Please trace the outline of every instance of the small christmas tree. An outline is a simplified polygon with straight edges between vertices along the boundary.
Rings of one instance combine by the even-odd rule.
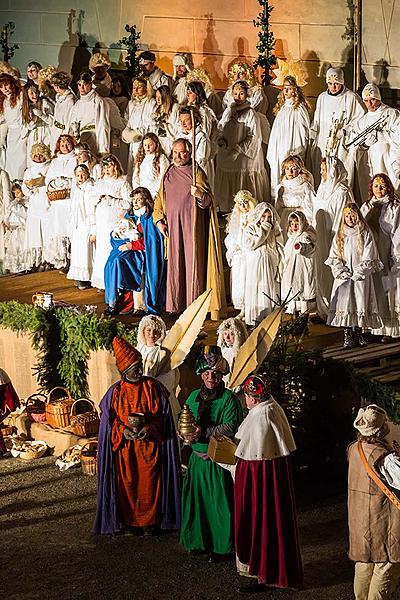
[[[138,59],[137,55],[141,49],[138,43],[141,33],[136,30],[136,25],[125,24],[125,31],[129,33],[129,36],[126,36],[119,40],[119,43],[127,48],[127,55],[125,61],[124,61],[127,67],[127,76],[131,81],[140,74],[140,68]]]
[[[13,56],[14,56],[15,50],[19,49],[19,46],[16,44],[9,46],[9,37],[13,34],[15,27],[15,23],[11,21],[3,25],[1,33],[1,43],[3,55],[3,60],[8,63]]]
[[[275,39],[269,25],[270,17],[273,8],[267,0],[257,0],[262,8],[256,20],[253,21],[254,26],[260,29],[258,33],[259,42],[256,46],[259,53],[258,57],[254,63],[254,67],[261,67],[263,71],[262,81],[264,85],[269,85],[272,79],[270,72],[271,67],[277,63],[275,55],[273,53],[275,45]]]

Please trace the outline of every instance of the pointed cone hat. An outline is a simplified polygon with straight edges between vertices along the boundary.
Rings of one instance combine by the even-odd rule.
[[[113,348],[117,366],[118,370],[122,373],[126,372],[128,369],[137,363],[142,361],[142,357],[139,351],[121,337],[115,336],[113,340]]]

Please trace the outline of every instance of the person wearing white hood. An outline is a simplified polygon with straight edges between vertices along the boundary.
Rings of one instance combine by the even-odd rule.
[[[327,90],[318,96],[314,117],[309,136],[313,140],[312,151],[313,173],[316,185],[320,183],[320,166],[321,158],[327,155],[335,155],[342,160],[348,174],[349,184],[352,185],[356,152],[354,146],[350,147],[348,151],[343,146],[344,141],[349,141],[343,134],[343,130],[347,131],[365,114],[365,108],[359,96],[347,88],[344,83],[344,74],[342,68],[328,68],[326,75]]]
[[[136,349],[141,353],[143,361],[143,375],[156,378],[161,383],[165,386],[169,393],[169,400],[175,424],[177,423],[181,407],[176,395],[180,377],[178,368],[158,374],[158,369],[162,356],[161,349],[162,343],[166,335],[166,326],[164,321],[160,317],[153,315],[147,315],[140,320],[138,328]]]
[[[328,258],[333,239],[339,228],[343,210],[346,205],[354,202],[353,194],[347,183],[347,172],[342,162],[335,158],[323,158],[321,162],[321,182],[315,196],[313,222],[318,241],[315,254],[316,278],[316,293],[317,311],[320,318],[326,320],[328,312],[333,282],[332,270],[324,263]]]
[[[363,200],[367,196],[369,180],[376,174],[381,173],[388,175],[397,190],[399,185],[400,165],[400,111],[385,104],[381,101],[381,96],[378,86],[372,82],[363,87],[362,98],[368,112],[359,119],[348,133],[348,142],[354,139],[368,128],[372,128],[371,132],[362,138],[358,146],[360,155],[358,168],[360,188]]]
[[[230,369],[229,373],[223,376],[223,380],[226,386],[229,389],[228,385],[230,374],[233,370],[235,360],[239,350],[248,337],[246,326],[240,318],[231,318],[233,317],[223,320],[217,331],[217,346],[221,348],[222,355],[228,363]],[[244,400],[241,386],[239,386],[234,389],[232,389],[241,400]]]
[[[186,78],[188,73],[194,68],[192,54],[182,52],[174,55],[173,60],[173,79],[175,83],[174,96],[179,104],[184,105],[187,100],[187,89],[188,83]]]

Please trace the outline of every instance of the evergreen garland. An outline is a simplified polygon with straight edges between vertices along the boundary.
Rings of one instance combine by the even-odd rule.
[[[127,48],[127,55],[125,61],[127,69],[127,76],[131,81],[140,74],[140,70],[139,61],[137,55],[141,50],[138,41],[140,38],[141,32],[136,31],[136,25],[125,24],[125,30],[130,36],[125,36],[118,42],[123,45]]]
[[[258,36],[259,41],[256,47],[259,53],[259,55],[254,63],[254,67],[261,67],[263,70],[262,81],[263,85],[269,85],[272,79],[270,75],[270,70],[272,66],[276,65],[277,59],[273,53],[276,42],[272,31],[270,31],[270,16],[274,7],[266,0],[257,0],[262,8],[261,12],[258,15],[257,19],[253,21],[254,26],[259,29]]]
[[[32,346],[38,353],[38,361],[33,371],[37,377],[40,390],[46,392],[57,386],[67,387],[74,398],[84,397],[88,395],[87,366],[90,351],[101,349],[112,350],[112,341],[115,335],[119,335],[133,345],[136,345],[137,328],[130,328],[115,319],[107,319],[94,314],[82,313],[79,308],[55,308],[48,311],[15,301],[0,303],[0,327],[10,329],[14,331],[27,333],[31,336]]]
[[[9,46],[9,39],[11,35],[13,35],[15,28],[15,23],[11,21],[3,25],[0,37],[1,37],[1,43],[3,55],[3,60],[8,63],[15,53],[15,50],[19,49],[19,45],[15,44]]]

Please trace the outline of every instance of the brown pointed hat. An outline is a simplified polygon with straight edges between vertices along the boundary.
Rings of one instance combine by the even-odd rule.
[[[130,344],[125,340],[119,336],[115,336],[113,340],[113,347],[114,353],[116,360],[117,367],[120,373],[125,373],[129,368],[138,363],[142,363],[142,357],[139,351]]]

